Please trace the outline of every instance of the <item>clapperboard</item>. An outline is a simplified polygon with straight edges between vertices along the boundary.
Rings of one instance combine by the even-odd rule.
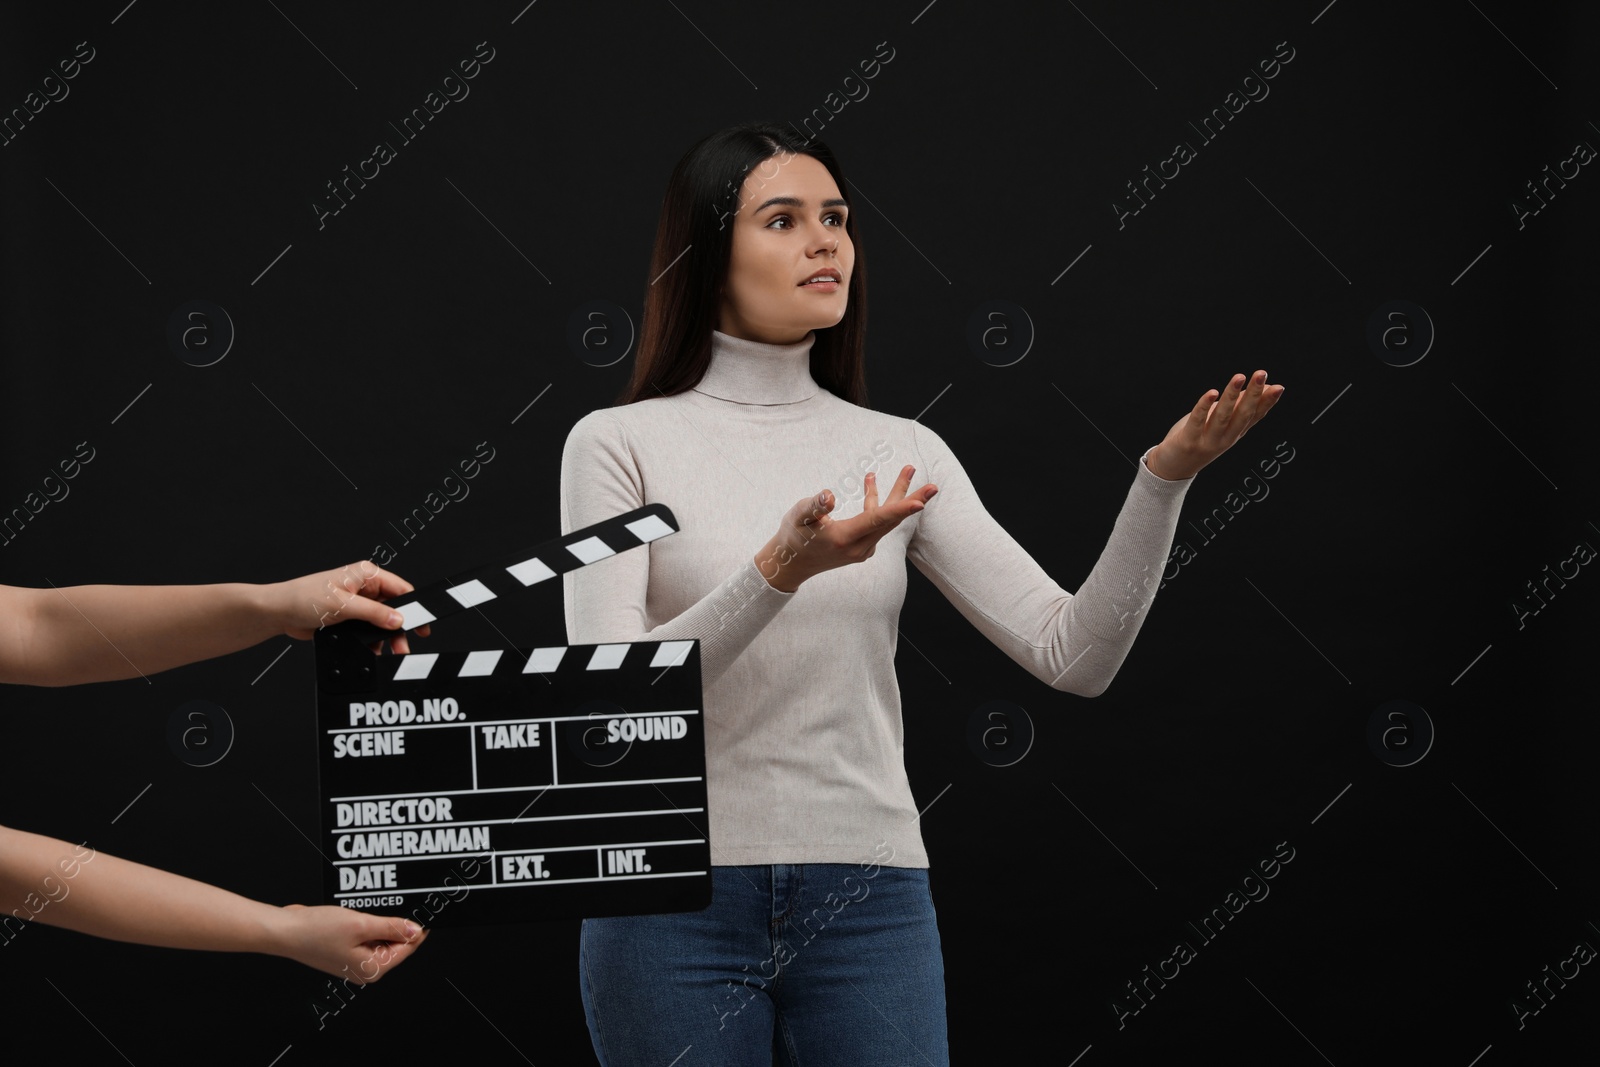
[[[393,601],[408,631],[430,623],[435,627],[410,655],[372,654],[369,644],[394,635],[357,620],[326,627],[317,633],[319,784],[327,902],[442,925],[696,910],[711,901],[699,643],[686,641],[439,650],[439,621],[668,535],[679,528],[669,508],[655,503],[548,542],[506,564],[478,568]]]

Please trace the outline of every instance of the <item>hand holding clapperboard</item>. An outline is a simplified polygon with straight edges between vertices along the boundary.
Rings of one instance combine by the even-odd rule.
[[[316,636],[321,851],[333,860],[323,875],[327,903],[409,917],[425,926],[696,910],[709,904],[711,891],[699,650],[696,640],[474,649],[379,656],[367,644],[390,633],[355,620],[324,628]],[[506,564],[480,567],[394,601],[409,631],[678,531],[669,508],[654,503],[547,542]]]

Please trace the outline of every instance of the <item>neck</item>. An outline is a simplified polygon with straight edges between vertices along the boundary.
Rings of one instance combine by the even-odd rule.
[[[706,372],[694,388],[702,394],[741,404],[770,405],[798,403],[815,395],[820,388],[810,374],[810,352],[816,332],[808,332],[802,340],[789,344],[772,344],[744,339],[713,329],[711,360]]]

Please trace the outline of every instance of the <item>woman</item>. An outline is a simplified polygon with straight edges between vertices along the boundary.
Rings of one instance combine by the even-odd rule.
[[[585,920],[580,944],[581,989],[595,1051],[606,1067],[675,1062],[729,1064],[947,1062],[942,963],[915,803],[904,771],[900,706],[893,660],[909,559],[981,632],[1032,674],[1056,689],[1091,697],[1104,691],[1129,650],[1166,559],[1183,496],[1194,474],[1238,439],[1284,392],[1260,371],[1207,392],[1142,459],[1105,551],[1075,595],[1062,588],[987,514],[951,449],[928,427],[864,407],[865,260],[840,169],[828,148],[775,125],[730,127],[699,142],[676,164],[663,201],[634,376],[618,406],[589,413],[569,433],[561,469],[562,526],[566,532],[656,500],[671,506],[682,528],[673,537],[564,576],[568,638],[575,643],[698,638],[702,662],[713,902],[704,912]],[[880,503],[878,471],[894,481]]]

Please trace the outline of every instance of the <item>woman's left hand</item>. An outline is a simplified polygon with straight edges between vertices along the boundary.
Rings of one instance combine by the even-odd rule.
[[[1258,369],[1248,380],[1243,374],[1236,374],[1219,396],[1216,390],[1209,390],[1201,397],[1192,411],[1173,425],[1162,442],[1149,451],[1146,462],[1151,472],[1166,480],[1182,480],[1192,477],[1235,443],[1270,411],[1284,392],[1284,385],[1266,385],[1267,371]]]

